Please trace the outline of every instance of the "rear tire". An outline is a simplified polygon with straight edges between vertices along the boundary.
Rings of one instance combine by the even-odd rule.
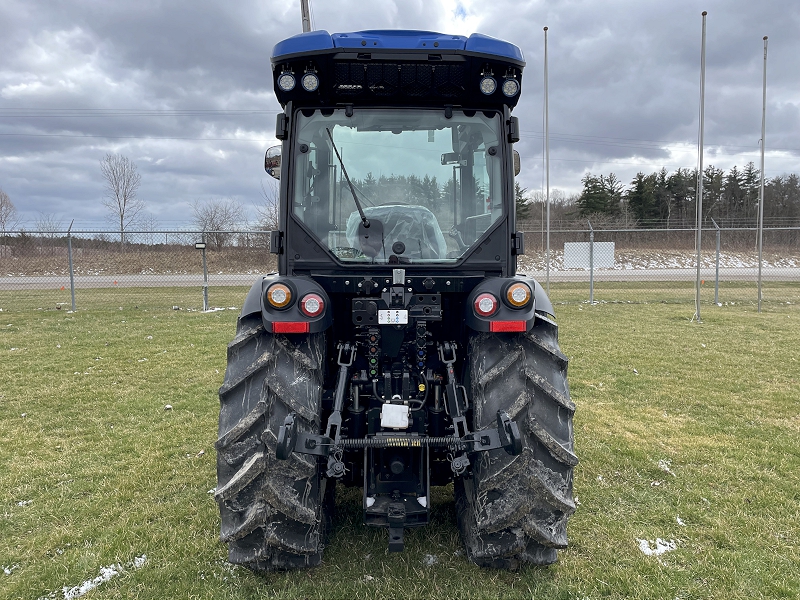
[[[480,566],[515,570],[524,564],[547,565],[557,561],[557,549],[567,547],[566,522],[575,509],[572,492],[573,468],[579,461],[574,453],[573,421],[574,405],[570,399],[567,381],[567,359],[558,348],[556,323],[538,314],[532,332],[523,334],[476,333],[470,338],[469,371],[475,430],[495,426],[497,410],[503,410],[518,424],[522,437],[523,452],[517,456],[511,456],[502,449],[481,453],[475,458],[472,478],[456,480],[455,491],[460,532],[469,558]]]
[[[285,461],[276,459],[276,446],[278,430],[288,413],[295,412],[299,431],[319,433],[325,350],[324,333],[289,337],[270,334],[264,330],[260,314],[239,318],[236,337],[228,346],[228,362],[223,384],[219,391],[220,402],[219,435],[216,445],[218,482],[215,494],[221,517],[221,541],[228,543],[230,562],[261,571],[283,570],[315,566],[321,561],[329,508],[332,503],[333,485],[327,490],[316,457],[294,453]]]

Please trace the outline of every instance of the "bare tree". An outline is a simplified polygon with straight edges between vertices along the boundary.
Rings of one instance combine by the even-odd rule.
[[[268,181],[265,186],[263,179],[261,182],[261,199],[255,208],[259,218],[258,227],[266,231],[278,230],[278,216],[279,196],[278,181]]]
[[[194,225],[204,234],[206,241],[218,250],[230,243],[233,238],[233,231],[244,222],[244,211],[240,202],[232,198],[222,198],[203,201],[197,200],[193,203]]]
[[[62,220],[52,213],[39,212],[39,215],[36,220],[36,228],[43,243],[42,246],[49,246],[49,254],[55,254],[55,248],[58,232],[64,229]]]
[[[7,193],[0,189],[0,255],[4,254],[6,249],[4,244],[7,231],[13,230],[18,224],[17,212],[16,208]]]
[[[141,182],[141,176],[137,171],[136,165],[129,159],[121,155],[108,153],[100,162],[101,172],[105,181],[104,197],[102,203],[110,212],[114,221],[119,227],[121,246],[124,252],[124,236],[126,228],[133,222],[144,207],[144,202],[136,196]]]
[[[140,242],[142,243],[150,245],[162,242],[164,241],[164,236],[161,236],[158,232],[160,224],[157,218],[152,213],[144,211],[146,212],[141,213],[137,219],[136,227],[142,234]]]

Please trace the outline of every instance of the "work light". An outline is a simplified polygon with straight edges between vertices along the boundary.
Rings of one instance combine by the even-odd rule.
[[[480,88],[483,94],[490,95],[495,92],[497,85],[496,81],[493,77],[489,76],[485,76],[480,82]]]
[[[519,82],[515,79],[506,79],[502,86],[502,90],[505,96],[509,97],[513,97],[519,92],[520,88]]]
[[[278,82],[278,86],[282,91],[287,92],[291,91],[295,86],[296,80],[293,73],[287,71],[282,73],[279,77]]]
[[[318,89],[319,85],[319,77],[314,73],[309,72],[304,74],[301,80],[301,87],[308,92],[312,92]]]

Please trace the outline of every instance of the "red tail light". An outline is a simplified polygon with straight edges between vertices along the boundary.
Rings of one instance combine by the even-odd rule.
[[[489,293],[482,293],[475,298],[474,305],[474,309],[477,315],[484,317],[490,316],[496,312],[498,307],[498,301],[496,297]]]
[[[309,317],[316,317],[322,314],[324,310],[324,301],[318,294],[310,293],[303,297],[300,302],[300,307],[303,314]]]

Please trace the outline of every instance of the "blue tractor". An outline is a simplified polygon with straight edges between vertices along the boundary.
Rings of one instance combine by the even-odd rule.
[[[524,252],[524,236],[516,230],[514,180],[519,163],[512,145],[519,140],[519,121],[510,114],[520,98],[524,61],[518,46],[482,35],[458,36],[420,31],[369,31],[333,34],[315,30],[277,43],[271,59],[275,95],[283,108],[277,119],[276,136],[283,144],[266,151],[265,170],[280,181],[279,228],[271,233],[271,251],[277,255],[278,271],[258,279],[247,296],[231,343],[220,399],[216,500],[221,513],[221,539],[229,545],[229,561],[266,571],[319,565],[339,485],[361,488],[364,523],[387,528],[389,551],[403,550],[405,529],[429,524],[432,486],[453,486],[459,527],[468,558],[481,566],[514,569],[526,563],[549,565],[567,544],[566,523],[573,511],[574,407],[569,394],[566,356],[560,351],[553,306],[536,280],[517,273],[517,257]]]

